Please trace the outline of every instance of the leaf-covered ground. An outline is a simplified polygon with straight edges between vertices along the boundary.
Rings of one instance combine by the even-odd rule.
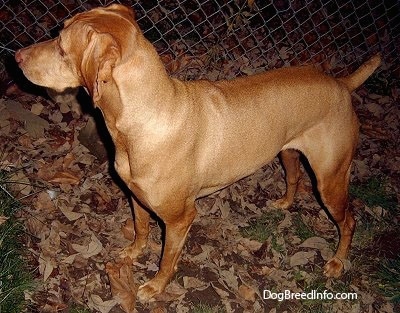
[[[136,303],[136,312],[392,312],[399,311],[399,262],[400,249],[398,191],[400,184],[399,122],[400,112],[399,101],[400,89],[394,77],[385,77],[382,71],[354,94],[353,101],[361,123],[361,135],[352,173],[351,204],[354,208],[358,224],[350,255],[351,266],[341,279],[326,279],[323,275],[323,265],[335,250],[338,237],[336,229],[311,192],[299,194],[293,207],[284,211],[272,207],[272,200],[279,198],[285,189],[282,171],[278,158],[252,175],[219,192],[197,202],[198,214],[191,230],[181,258],[179,269],[164,294],[152,303]],[[19,168],[13,180],[20,182],[18,192],[29,197],[25,198],[25,210],[21,217],[29,234],[26,248],[30,253],[30,263],[35,267],[40,286],[37,291],[26,295],[37,312],[69,312],[72,306],[78,306],[90,312],[124,312],[111,294],[108,273],[115,276],[120,268],[115,263],[120,249],[127,245],[132,234],[131,222],[132,214],[126,195],[107,158],[82,144],[85,140],[80,134],[89,117],[70,103],[58,103],[12,86],[0,101],[0,134],[1,168],[10,171]],[[161,248],[160,222],[154,221],[151,226],[151,238],[145,254],[128,271],[125,266],[120,269],[131,280],[127,290],[135,291],[135,287],[152,277],[157,271]],[[300,292],[321,291],[358,293],[358,300],[276,300],[263,298],[264,290]],[[305,174],[305,184],[310,186],[310,179]],[[85,103],[85,110],[89,111],[90,104]]]

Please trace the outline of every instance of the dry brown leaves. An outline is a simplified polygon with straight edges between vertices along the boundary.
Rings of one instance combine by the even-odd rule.
[[[114,299],[119,303],[122,308],[126,313],[130,313],[134,312],[137,290],[138,292],[138,285],[135,281],[132,273],[131,262],[130,258],[126,258],[118,263],[114,263],[108,262],[106,265],[106,271],[108,275],[110,281],[111,291]]]

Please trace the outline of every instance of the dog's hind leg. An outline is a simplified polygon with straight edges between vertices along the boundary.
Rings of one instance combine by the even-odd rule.
[[[318,151],[314,154],[308,155],[308,159],[317,179],[317,186],[322,201],[338,228],[340,238],[337,250],[333,258],[328,261],[324,269],[324,274],[328,277],[340,277],[344,267],[344,262],[347,258],[355,228],[355,222],[352,211],[349,207],[348,196],[348,191],[350,175],[350,169],[356,140],[349,139],[346,149],[343,145],[343,142],[337,144],[342,144],[340,147],[332,145],[330,149],[325,146],[321,146],[321,151]]]
[[[328,277],[339,277],[344,267],[343,261],[347,259],[356,223],[354,219],[352,210],[349,208],[348,195],[349,175],[350,169],[348,169],[347,173],[339,173],[329,184],[322,183],[320,190],[321,196],[330,213],[337,224],[340,235],[339,244],[334,257],[325,265],[324,274]]]
[[[344,265],[343,261],[347,259],[348,254],[355,228],[356,223],[354,219],[352,210],[349,208],[348,195],[349,178],[350,174],[350,168],[349,164],[347,170],[345,166],[336,173],[331,173],[334,175],[322,177],[319,174],[319,190],[321,198],[338,227],[340,239],[338,247],[334,257],[326,263],[324,270],[324,274],[328,277],[337,277],[341,275]]]
[[[295,193],[296,193],[301,176],[300,165],[300,153],[293,149],[289,149],[281,151],[280,155],[283,166],[285,170],[286,184],[286,192],[284,196],[273,203],[273,206],[280,208],[285,209],[289,208],[292,204],[294,200]]]

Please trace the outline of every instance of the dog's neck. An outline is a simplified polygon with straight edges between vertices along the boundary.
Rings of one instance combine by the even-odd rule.
[[[161,118],[165,120],[177,109],[173,106],[176,102],[171,99],[178,97],[182,90],[179,86],[183,83],[169,77],[161,60],[155,49],[149,41],[141,35],[131,55],[125,62],[116,65],[113,72],[113,81],[106,89],[102,98],[97,104],[103,114],[108,125],[136,125],[139,130],[148,125],[149,120],[155,121]]]

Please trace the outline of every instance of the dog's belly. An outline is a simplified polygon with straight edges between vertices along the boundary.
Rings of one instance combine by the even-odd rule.
[[[223,150],[228,152],[223,153],[215,150],[209,151],[208,158],[203,161],[202,168],[199,172],[203,183],[201,190],[199,192],[197,197],[203,197],[221,189],[245,177],[250,175],[263,166],[269,163],[274,159],[281,149],[283,144],[277,144],[254,142],[254,144],[249,144],[238,146],[231,146],[229,150],[225,146]]]

